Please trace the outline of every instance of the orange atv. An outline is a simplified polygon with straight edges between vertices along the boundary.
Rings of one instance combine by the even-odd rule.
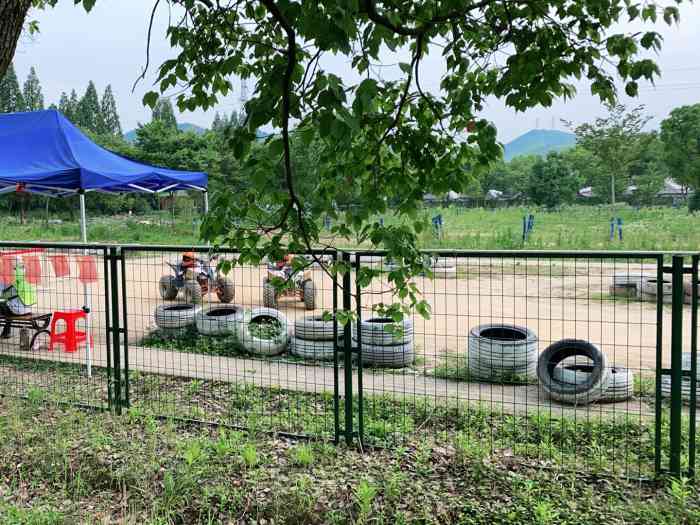
[[[294,270],[292,264],[294,257],[293,255],[286,255],[282,261],[268,263],[267,274],[263,283],[263,303],[265,307],[273,308],[277,308],[278,304],[278,300],[282,297],[293,297],[298,299],[303,302],[307,310],[314,310],[316,303],[316,288],[312,278],[312,273],[307,267],[302,271]],[[281,289],[276,288],[271,282],[272,278],[280,278],[288,284]]]

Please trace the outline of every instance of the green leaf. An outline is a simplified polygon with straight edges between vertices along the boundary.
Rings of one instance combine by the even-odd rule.
[[[144,95],[143,100],[143,104],[152,108],[154,108],[156,105],[159,99],[159,95],[158,93],[153,91],[149,91]]]

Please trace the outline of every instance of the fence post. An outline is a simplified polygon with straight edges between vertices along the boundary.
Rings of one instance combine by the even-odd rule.
[[[362,351],[362,336],[361,323],[362,319],[361,288],[359,284],[361,264],[361,255],[356,253],[355,262],[356,279],[355,284],[357,321],[356,319],[357,349],[358,385],[357,393],[358,407],[358,436],[360,444],[364,446],[364,414],[363,410],[364,406],[363,395],[363,374]]]
[[[351,323],[347,322],[344,326],[344,371],[345,393],[345,434],[346,444],[351,445],[353,441],[353,399],[352,376],[352,342]],[[346,314],[351,311],[351,269],[350,256],[347,252],[343,252],[343,261],[345,265],[345,272],[343,275],[343,308]]]
[[[681,477],[681,433],[682,411],[682,376],[683,312],[684,290],[683,276],[684,272],[684,256],[674,255],[672,259],[672,308],[671,331],[671,400],[670,423],[670,475]],[[663,294],[663,283],[657,283],[657,294]]]
[[[119,251],[119,247],[110,247],[109,251],[110,283],[111,300],[112,338],[113,374],[109,381],[113,381],[113,399],[117,414],[121,414],[122,410],[121,377],[121,373],[120,364],[121,360],[120,351],[121,342],[120,332],[119,291],[118,269]]]
[[[692,256],[691,285],[691,365],[689,423],[689,441],[688,474],[690,478],[695,478],[696,446],[696,413],[697,379],[697,355],[698,333],[698,295],[699,277],[698,273],[699,269],[700,256],[696,255]]]

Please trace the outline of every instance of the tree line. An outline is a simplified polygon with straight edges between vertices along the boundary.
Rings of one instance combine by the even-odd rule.
[[[576,135],[576,145],[562,151],[551,152],[545,156],[521,156],[506,162],[498,162],[479,180],[470,196],[475,197],[483,196],[487,190],[496,189],[508,195],[520,195],[522,199],[538,205],[552,207],[579,202],[614,205],[622,201],[638,206],[660,203],[658,195],[668,178],[682,186],[689,196],[688,204],[691,211],[700,209],[700,118],[700,104],[676,108],[662,122],[658,131],[645,129],[651,117],[645,114],[644,105],[629,109],[622,105],[607,105],[607,115],[578,126],[565,123]],[[584,198],[578,192],[584,188],[590,188]]]

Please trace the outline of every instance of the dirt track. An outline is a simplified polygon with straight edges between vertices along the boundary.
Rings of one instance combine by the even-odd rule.
[[[431,319],[414,318],[418,362],[416,375],[433,368],[447,353],[465,355],[469,329],[477,325],[492,322],[502,322],[526,325],[538,334],[540,352],[551,342],[564,338],[586,339],[599,346],[611,362],[651,375],[656,366],[656,309],[653,303],[610,301],[606,292],[616,272],[655,273],[653,265],[613,264],[589,261],[526,261],[469,258],[460,261],[458,279],[418,279],[416,283],[433,309]],[[153,311],[160,302],[157,283],[160,276],[169,272],[164,261],[176,259],[177,254],[146,252],[126,259],[128,340],[135,346],[154,326]],[[218,357],[192,356],[164,361],[146,348],[129,354],[134,368],[177,375],[197,377],[197,368],[216,369]],[[39,311],[48,311],[79,307],[84,304],[82,285],[74,278],[56,279],[45,264],[46,275],[39,292]],[[236,285],[236,303],[249,307],[262,305],[262,281],[266,270],[257,268],[235,268],[233,274]],[[102,261],[98,261],[98,281],[87,286],[89,301],[92,310],[91,328],[99,351],[105,339],[105,293],[102,275]],[[316,269],[315,280],[319,293],[318,312],[333,307],[332,279]],[[363,295],[363,318],[371,315],[371,304],[391,300],[385,282],[377,283]],[[397,389],[395,374],[375,374],[377,378],[369,388],[378,391]],[[280,308],[292,319],[307,315],[301,303],[289,300],[281,303]],[[665,367],[669,364],[670,307],[665,306],[663,312]],[[690,315],[686,306],[684,351],[689,351]],[[319,367],[297,366],[306,375]],[[401,391],[412,387],[404,380]],[[275,369],[274,361],[264,366]]]

